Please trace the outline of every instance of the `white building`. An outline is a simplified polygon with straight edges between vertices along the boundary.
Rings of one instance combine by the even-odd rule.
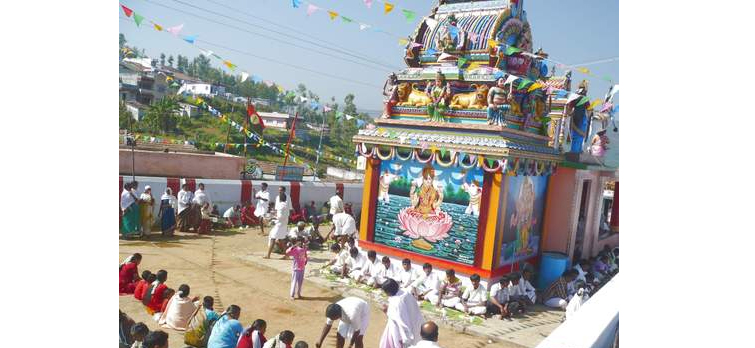
[[[178,93],[183,95],[204,96],[215,96],[222,95],[226,92],[224,86],[216,85],[204,82],[195,82],[191,83],[186,83],[180,87]]]
[[[290,128],[293,123],[293,117],[289,114],[274,112],[258,112],[264,123],[265,128],[276,128],[286,130]]]

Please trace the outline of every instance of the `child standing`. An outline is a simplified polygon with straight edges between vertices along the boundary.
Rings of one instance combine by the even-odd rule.
[[[292,278],[290,295],[293,300],[296,293],[297,298],[301,298],[301,289],[303,281],[305,267],[308,260],[308,254],[307,249],[304,245],[304,237],[297,237],[295,245],[289,247],[286,251],[286,255],[293,257],[293,263]]]

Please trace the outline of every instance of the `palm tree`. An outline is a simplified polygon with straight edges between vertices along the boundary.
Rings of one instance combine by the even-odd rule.
[[[174,131],[176,128],[180,106],[174,97],[164,97],[151,105],[144,117],[144,122],[149,129],[156,132],[166,133]]]

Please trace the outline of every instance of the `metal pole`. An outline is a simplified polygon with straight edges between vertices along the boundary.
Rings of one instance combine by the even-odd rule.
[[[224,150],[228,147],[229,140],[231,128],[231,125],[229,121],[228,125],[228,129],[227,133],[226,142]],[[233,108],[233,104],[231,114],[234,112]]]
[[[320,137],[319,141],[317,154],[316,159],[315,168],[317,168],[318,167],[321,149],[323,133],[324,132],[324,128],[326,117],[325,113],[323,113],[323,121],[321,126]],[[315,172],[315,176],[316,178],[316,174]]]
[[[135,153],[134,149],[136,140],[135,135],[134,137],[130,144],[131,148],[132,160],[132,181],[135,181]],[[132,119],[133,115],[129,115],[129,131],[127,131],[126,138],[127,144],[128,142],[128,133],[131,132],[133,136],[133,130]],[[125,106],[125,95],[124,98],[122,102],[123,102]],[[138,114],[138,109],[137,111],[137,116]]]
[[[289,137],[286,147],[286,151],[284,161],[284,168],[287,164],[287,162],[289,155],[289,148],[292,141],[293,137],[295,131],[296,123],[298,119],[299,112],[297,111],[295,115],[295,116]]]
[[[243,130],[244,130],[243,134],[244,140],[244,157],[245,161],[246,161],[247,157],[247,138],[246,131],[248,127],[248,123],[250,115],[247,114],[244,119],[244,126]],[[251,104],[250,97],[247,97],[247,111],[248,109],[248,105],[250,105]],[[246,163],[245,162],[245,166],[246,166]]]

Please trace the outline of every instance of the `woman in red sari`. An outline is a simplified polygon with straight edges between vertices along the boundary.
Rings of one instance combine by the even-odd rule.
[[[165,292],[168,288],[166,284],[168,273],[164,270],[158,270],[156,277],[156,281],[152,285],[148,291],[150,291],[149,301],[147,305],[148,312],[152,314],[161,312],[162,306],[163,305]],[[145,294],[145,299],[147,296]]]
[[[138,272],[138,266],[142,258],[142,257],[139,253],[135,253],[127,258],[119,267],[119,294],[133,294],[138,281],[140,280]]]

